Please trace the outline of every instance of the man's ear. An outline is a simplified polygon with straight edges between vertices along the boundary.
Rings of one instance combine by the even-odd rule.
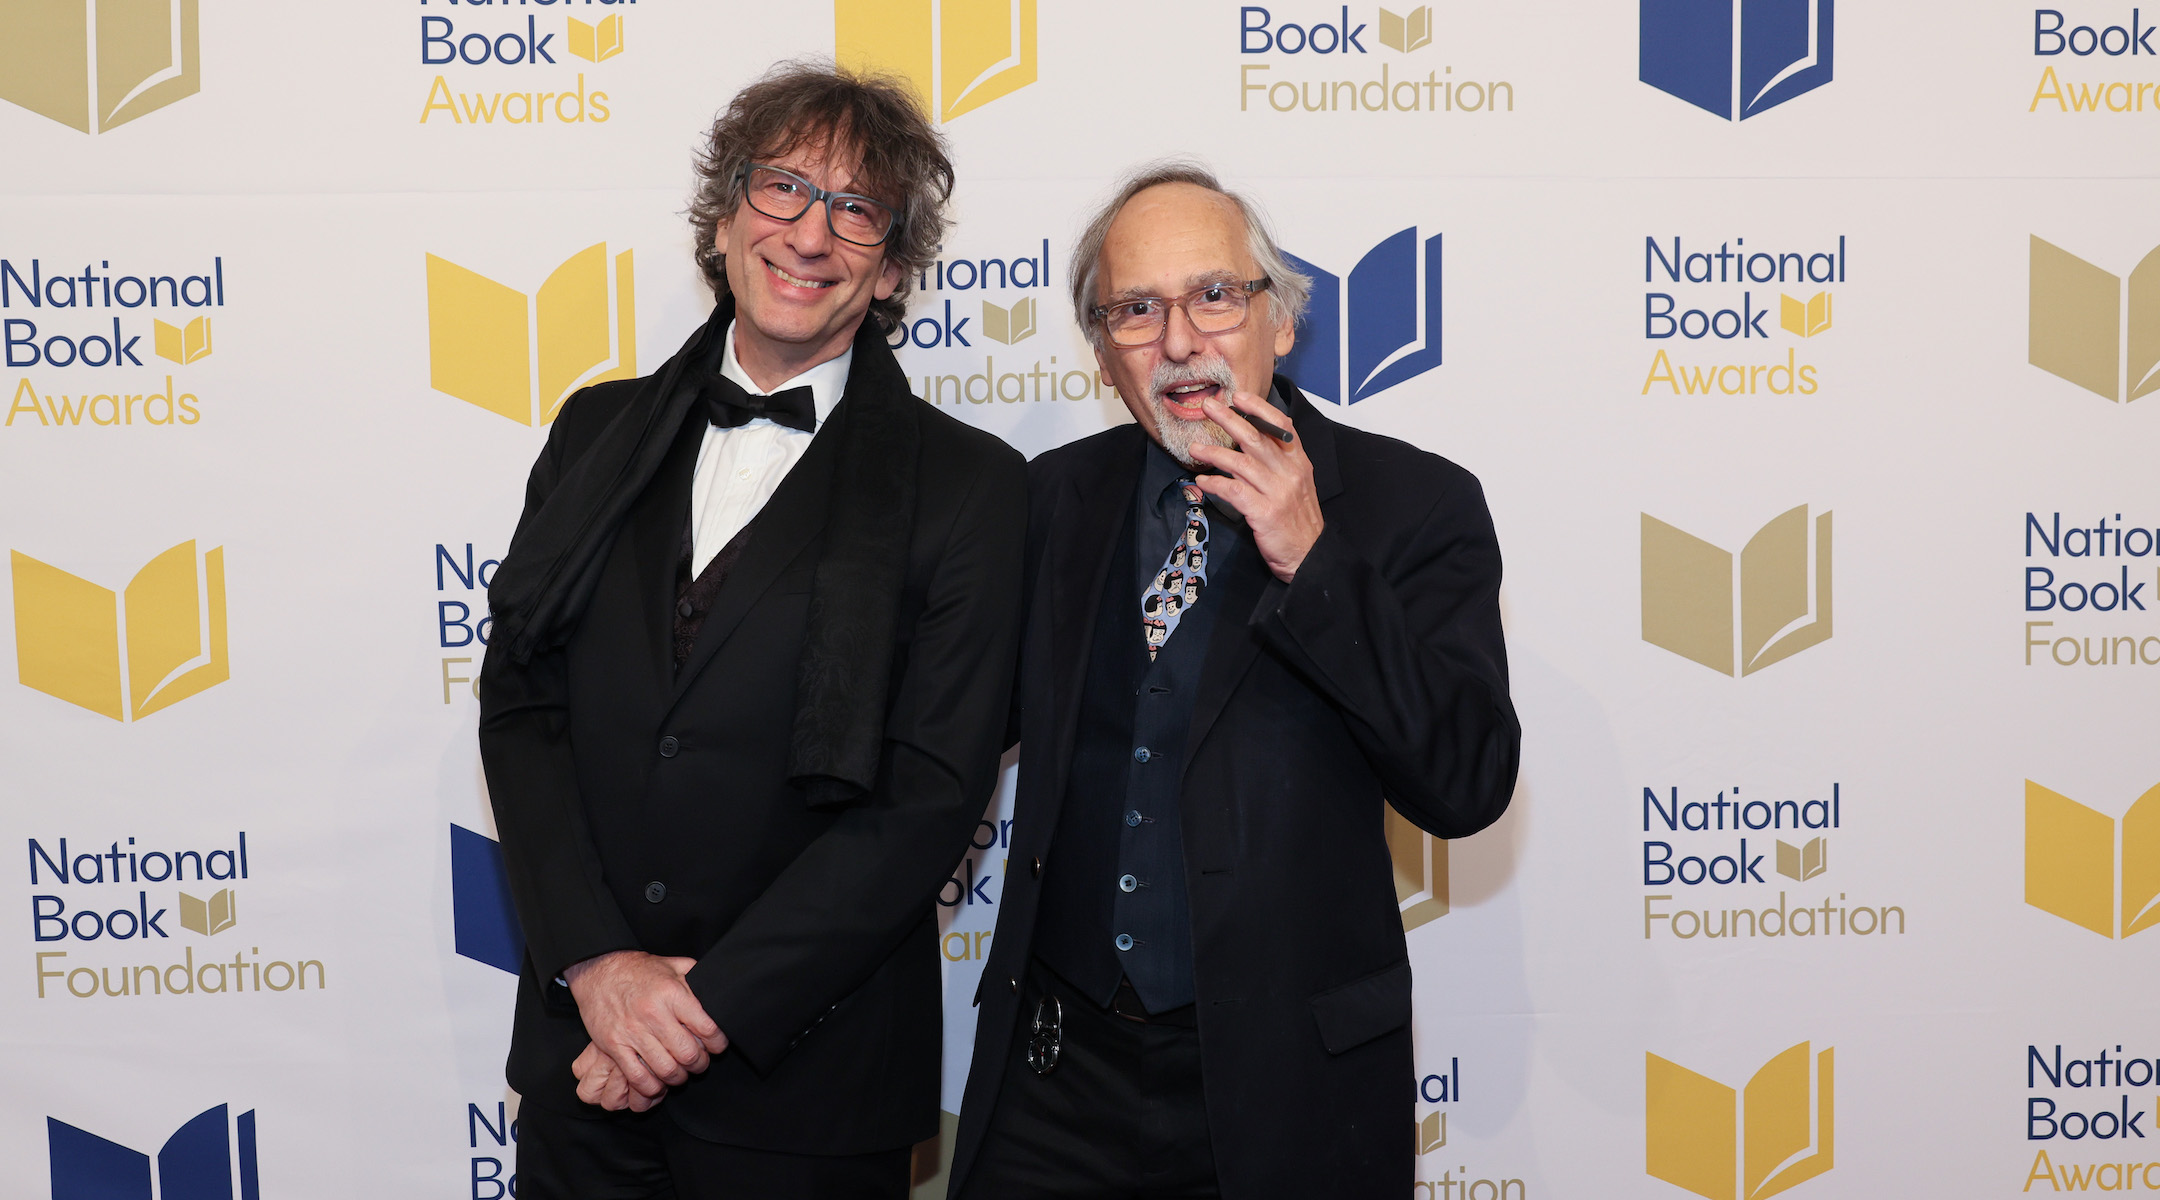
[[[903,277],[902,269],[887,255],[882,261],[878,280],[873,290],[874,299],[881,301],[888,299],[895,293]]]
[[[1295,339],[1295,321],[1286,317],[1278,322],[1274,335],[1273,350],[1275,357],[1279,359],[1287,355],[1293,347]],[[1273,303],[1270,299],[1268,307],[1273,308]]]
[[[1116,375],[1111,369],[1111,361],[1106,351],[1101,348],[1094,348],[1091,343],[1098,367],[1099,380],[1108,383],[1114,392],[1122,397],[1122,392],[1118,390],[1116,383]]]

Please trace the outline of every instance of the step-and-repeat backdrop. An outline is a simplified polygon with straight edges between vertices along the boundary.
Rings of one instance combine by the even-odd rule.
[[[2046,1195],[2160,1188],[2160,933],[2160,549],[2159,12],[2126,4],[1655,0],[1631,4],[851,0],[799,6],[654,0],[450,0],[265,9],[185,0],[0,0],[0,520],[11,621],[0,623],[0,832],[11,915],[0,922],[0,1193],[26,1197],[511,1197],[518,1105],[501,1076],[519,945],[473,740],[488,581],[511,533],[525,472],[563,398],[585,382],[652,370],[705,315],[684,218],[691,151],[719,105],[776,59],[824,55],[906,74],[952,140],[958,221],[894,340],[922,398],[1032,454],[1126,419],[1061,300],[1081,214],[1125,166],[1162,153],[1197,152],[1261,201],[1319,286],[1291,370],[1331,417],[1448,455],[1484,480],[1508,563],[1503,604],[1526,757],[1512,809],[1493,830],[1448,845],[1400,825],[1392,841],[1416,981],[1418,1200]],[[942,899],[947,1110],[958,1108],[979,974],[1008,868],[1009,796],[996,799]],[[936,1145],[919,1152],[924,1196],[939,1188]]]

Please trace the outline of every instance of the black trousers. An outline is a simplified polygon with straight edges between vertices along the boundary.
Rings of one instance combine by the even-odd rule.
[[[1219,1196],[1203,1093],[1199,1036],[1188,1009],[1146,1020],[1127,986],[1111,1009],[1097,1007],[1038,961],[1031,963],[1022,995],[1015,1042],[1009,1051],[997,1103],[963,1192],[964,1200],[1199,1200]],[[1062,1028],[1057,1065],[1047,1074],[1039,1074],[1025,1061],[1037,1010],[1047,995],[1060,999]]]
[[[617,1113],[598,1118],[563,1114],[529,1103],[520,1111],[517,1160],[517,1200],[904,1200],[909,1191],[911,1148],[848,1156],[801,1155],[736,1147],[707,1141],[682,1130],[667,1113],[664,1104],[643,1114]]]

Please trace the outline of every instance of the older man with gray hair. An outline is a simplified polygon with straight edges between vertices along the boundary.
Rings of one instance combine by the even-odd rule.
[[[1310,283],[1289,265],[1254,207],[1194,163],[1169,161],[1131,175],[1087,226],[1074,255],[1074,303],[1099,359],[1136,420],[1040,456],[1032,464],[1016,735],[1023,744],[1016,823],[951,1176],[954,1197],[1363,1197],[1407,1194],[1414,1176],[1412,982],[1385,834],[1386,805],[1437,837],[1463,837],[1495,821],[1511,797],[1520,752],[1498,606],[1500,552],[1477,479],[1439,456],[1328,420],[1274,366],[1291,349]]]

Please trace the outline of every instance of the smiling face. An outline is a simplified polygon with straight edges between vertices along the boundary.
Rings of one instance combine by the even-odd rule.
[[[715,248],[724,255],[729,289],[736,303],[735,348],[739,363],[760,387],[770,388],[846,351],[873,301],[891,296],[900,282],[899,268],[886,260],[884,246],[864,247],[841,240],[830,232],[823,203],[813,205],[794,221],[782,221],[757,212],[744,201],[716,227]],[[854,154],[832,154],[828,139],[802,138],[787,152],[756,162],[781,167],[828,191],[856,191]]]
[[[1229,402],[1233,393],[1267,396],[1277,358],[1289,352],[1295,338],[1291,322],[1276,318],[1276,306],[1263,294],[1254,297],[1244,325],[1231,333],[1200,335],[1182,311],[1172,309],[1163,338],[1151,346],[1124,348],[1104,344],[1097,358],[1140,425],[1177,460],[1191,467],[1190,447],[1197,444],[1233,445],[1229,435],[1203,414],[1200,404],[1211,395]],[[1260,277],[1261,271],[1247,249],[1246,225],[1233,201],[1219,193],[1188,183],[1167,183],[1138,192],[1119,212],[1105,237],[1097,274],[1097,303],[1138,296],[1179,297],[1210,283],[1240,283]]]

